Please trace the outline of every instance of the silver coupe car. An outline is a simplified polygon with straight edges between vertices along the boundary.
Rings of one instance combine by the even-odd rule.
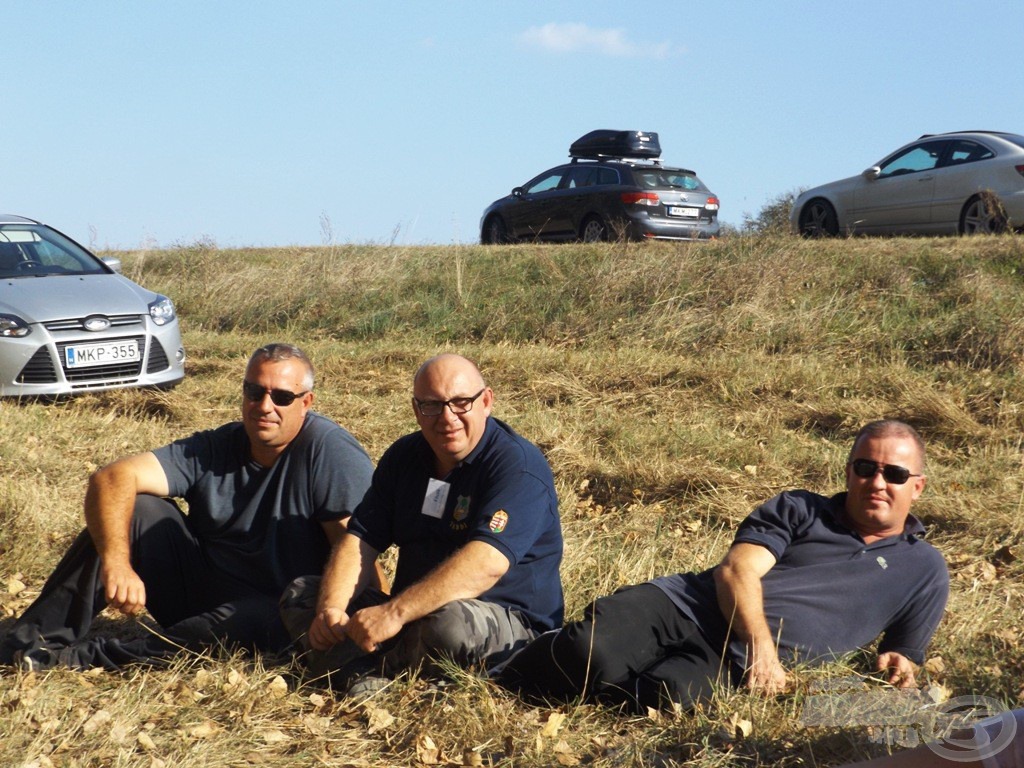
[[[902,147],[856,176],[809,189],[798,196],[791,213],[791,226],[804,236],[834,236],[840,234],[968,234],[996,232],[1024,226],[1024,135],[986,131],[967,131],[923,136]]]
[[[130,387],[172,387],[183,379],[185,355],[174,305],[169,298],[146,290],[120,274],[120,260],[101,259],[55,229],[22,216],[0,215],[0,396],[39,397],[64,396],[82,392]]]

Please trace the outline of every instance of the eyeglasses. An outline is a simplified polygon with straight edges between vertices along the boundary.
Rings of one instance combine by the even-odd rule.
[[[446,406],[450,409],[453,414],[461,414],[466,413],[472,410],[473,404],[488,388],[485,387],[471,397],[459,397],[443,401],[422,401],[414,397],[413,399],[421,415],[428,417],[432,417],[440,415]]]
[[[242,389],[245,397],[252,402],[259,402],[269,393],[271,399],[274,404],[280,407],[288,407],[298,398],[302,397],[310,391],[308,390],[298,393],[294,393],[290,391],[281,389],[270,389],[244,380]]]
[[[875,461],[866,459],[855,459],[850,464],[856,476],[866,479],[873,478],[880,470],[884,479],[888,483],[899,485],[905,484],[910,477],[918,477],[922,475],[912,473],[907,468],[897,465],[882,465]]]

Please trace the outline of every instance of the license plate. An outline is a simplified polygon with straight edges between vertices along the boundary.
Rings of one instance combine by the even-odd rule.
[[[670,206],[667,210],[668,215],[671,216],[691,218],[698,218],[700,209],[698,208],[690,207]]]
[[[136,341],[120,341],[104,343],[71,345],[66,347],[65,352],[66,365],[68,369],[114,364],[124,362],[137,362],[140,358],[139,346]]]

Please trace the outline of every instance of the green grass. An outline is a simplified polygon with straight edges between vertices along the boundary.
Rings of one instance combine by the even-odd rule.
[[[457,350],[478,361],[498,396],[494,412],[542,447],[555,472],[566,539],[563,575],[570,618],[597,596],[666,572],[709,567],[724,554],[736,525],[755,504],[786,488],[838,491],[849,441],[862,422],[889,415],[920,428],[929,445],[929,484],[916,509],[951,564],[954,593],[931,652],[945,667],[924,677],[959,694],[976,693],[1019,706],[1024,675],[1020,546],[1024,531],[1021,436],[1024,432],[1024,238],[1009,235],[989,238],[806,241],[786,236],[731,238],[708,244],[646,244],[405,247],[357,246],[219,251],[204,242],[168,251],[119,253],[127,275],[176,299],[189,353],[186,382],[170,393],[132,391],[89,395],[55,405],[0,401],[0,617],[21,611],[79,528],[85,479],[100,464],[236,417],[240,373],[250,349],[273,339],[301,343],[318,366],[317,409],[350,428],[374,457],[416,425],[409,406],[410,379],[419,362],[442,349]],[[261,660],[217,655],[184,660],[173,671],[86,675],[57,671],[42,677],[0,670],[0,765],[41,765],[409,765],[426,763],[428,735],[444,759],[462,763],[466,752],[494,765],[835,765],[884,750],[864,728],[806,729],[799,724],[807,687],[824,678],[867,671],[860,660],[799,674],[804,687],[792,697],[767,701],[732,691],[701,713],[632,719],[591,706],[561,707],[566,718],[555,731],[549,711],[528,707],[466,674],[439,693],[414,678],[400,681],[369,708],[357,707],[302,682],[296,670],[265,668]],[[753,735],[738,741],[722,734],[734,714],[753,722]],[[107,631],[131,630],[112,618]]]

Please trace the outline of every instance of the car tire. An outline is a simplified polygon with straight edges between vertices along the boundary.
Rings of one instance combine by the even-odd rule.
[[[1000,201],[992,194],[982,194],[974,196],[968,200],[961,212],[959,224],[959,234],[963,235],[986,234],[996,234],[1005,231],[1007,226],[1007,220]]]
[[[826,200],[819,198],[814,198],[804,205],[800,212],[798,227],[799,233],[805,237],[835,237],[839,234],[838,218],[834,207]]]
[[[482,244],[506,244],[511,242],[507,229],[502,219],[499,216],[495,215],[488,218],[484,225],[482,235]]]
[[[608,230],[607,226],[601,217],[593,213],[583,221],[580,231],[580,240],[587,243],[607,241],[608,236]]]

